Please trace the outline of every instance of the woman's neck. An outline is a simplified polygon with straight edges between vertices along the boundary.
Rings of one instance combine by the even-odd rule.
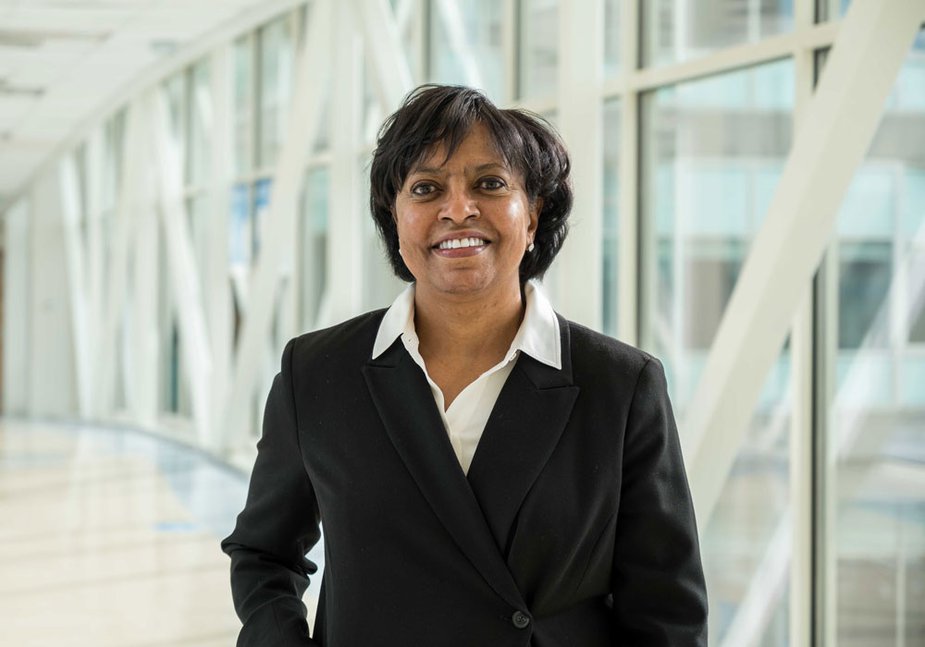
[[[517,333],[524,315],[525,303],[524,296],[519,283],[510,289],[492,296],[472,298],[449,296],[436,296],[415,289],[415,327],[420,343],[420,352],[425,361],[436,357],[446,361],[456,358],[465,358],[482,364],[487,360],[496,363],[504,356]]]

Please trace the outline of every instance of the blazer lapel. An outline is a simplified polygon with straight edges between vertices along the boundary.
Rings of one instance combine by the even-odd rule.
[[[363,373],[376,408],[392,443],[436,515],[462,550],[497,594],[515,608],[523,608],[523,599],[486,523],[485,519],[453,451],[425,376],[398,339],[387,351],[363,367]]]
[[[521,355],[501,392],[481,438],[468,473],[468,480],[498,546],[507,558],[512,526],[523,501],[534,482],[548,461],[564,430],[579,390],[572,382],[568,322],[559,316],[562,351],[562,371],[544,364],[525,354]]]

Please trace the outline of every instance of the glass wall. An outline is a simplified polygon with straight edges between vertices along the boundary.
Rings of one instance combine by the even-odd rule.
[[[299,279],[301,283],[300,298],[300,327],[305,330],[310,330],[316,327],[324,293],[327,276],[329,208],[328,204],[328,190],[330,179],[327,167],[322,166],[307,170],[304,182],[300,227]]]
[[[787,32],[793,28],[793,0],[647,0],[641,3],[643,58],[646,65],[658,65],[696,58],[720,49],[748,42],[755,42],[767,37]]]
[[[602,299],[603,319],[602,323],[604,332],[613,336],[618,336],[618,310],[619,260],[618,253],[620,224],[619,217],[619,165],[620,143],[620,100],[610,99],[604,103],[604,156],[603,191],[604,195],[603,232],[603,292]]]
[[[620,72],[621,56],[620,50],[621,42],[620,36],[621,12],[621,0],[604,0],[604,78],[613,78]]]
[[[830,265],[837,277],[827,281],[836,305],[827,324],[838,342],[828,346],[825,369],[829,380],[827,441],[835,461],[833,478],[835,517],[831,562],[836,570],[832,576],[838,647],[880,647],[925,644],[925,433],[925,237],[925,32],[921,33],[898,78],[875,139],[845,199],[837,224],[837,241],[832,245]]]
[[[792,61],[786,60],[663,88],[642,97],[643,149],[642,207],[644,231],[644,343],[664,360],[675,406],[683,411],[697,382],[749,246],[765,214],[790,147],[794,85]]]
[[[281,142],[285,134],[286,122],[294,78],[294,15],[285,15],[264,26],[257,32],[259,67],[260,71],[258,131],[259,151],[257,165],[262,169],[269,169],[276,161]]]
[[[558,0],[522,0],[520,16],[520,38],[519,49],[520,70],[519,97],[547,97],[555,94],[558,87],[558,11]]]
[[[748,251],[763,219],[790,148],[793,105],[794,71],[792,61],[784,60],[659,89],[642,97],[643,143],[642,192],[643,236],[643,343],[663,361],[676,414],[683,419]],[[788,505],[790,476],[788,445],[791,407],[787,394],[790,358],[786,348],[772,371],[714,512],[701,522],[702,547],[711,604],[711,641],[730,645],[728,634],[740,635],[743,619],[753,612],[744,606],[756,586],[764,587],[765,606],[760,625],[749,626],[751,644],[787,645],[788,632],[786,592],[789,579],[787,553],[792,549]],[[768,573],[768,560],[773,560],[773,571]]]
[[[834,615],[828,647],[920,645],[925,634],[925,387],[925,60],[925,36],[920,36],[898,78],[875,142],[846,196],[815,298],[818,309],[816,350],[788,340],[771,368],[745,428],[732,431],[736,444],[732,465],[698,464],[690,469],[729,469],[717,501],[699,521],[711,610],[711,645],[777,647],[809,644],[795,620],[791,568],[804,522],[790,506],[809,480],[832,485],[820,503],[834,521],[821,552],[830,565],[831,587],[823,591]],[[794,63],[794,53],[810,56],[838,31],[802,22],[843,19],[848,0],[592,0],[600,3],[604,38],[600,61],[600,121],[569,137],[598,137],[602,143],[600,159],[572,159],[575,172],[600,164],[591,189],[603,197],[600,213],[575,215],[576,228],[590,222],[600,232],[602,289],[580,296],[592,300],[601,320],[584,322],[645,349],[663,360],[683,442],[691,440],[688,417],[721,323],[790,154],[797,108],[795,89],[811,87],[814,72]],[[213,52],[186,62],[156,84],[168,105],[170,142],[180,153],[186,234],[195,258],[207,324],[219,331],[217,349],[228,336],[226,366],[234,367],[251,300],[256,262],[270,252],[280,271],[254,388],[247,395],[246,432],[228,440],[227,454],[252,449],[265,394],[264,373],[275,371],[285,339],[347,315],[331,305],[340,296],[329,291],[346,222],[362,266],[350,303],[370,308],[388,305],[404,284],[393,277],[366,209],[370,149],[381,120],[396,107],[383,104],[371,58],[383,51],[365,42],[359,79],[331,79],[359,84],[361,132],[348,147],[329,136],[347,112],[321,87],[322,132],[317,142],[290,142],[286,114],[298,86],[293,75],[308,2],[227,37],[228,70],[214,66]],[[556,0],[390,0],[388,5],[413,82],[476,83],[502,106],[527,105],[554,122],[576,81],[559,73],[560,48],[585,45],[560,29],[560,13],[571,7]],[[171,260],[160,223],[146,243],[157,258],[152,286],[156,319],[149,339],[131,339],[139,328],[127,306],[117,337],[119,366],[140,362],[130,351],[150,343],[153,366],[119,370],[113,400],[120,416],[129,405],[133,370],[158,374],[150,396],[165,419],[190,421],[193,415],[186,375],[189,354],[169,272]],[[146,205],[129,207],[127,223],[118,222],[126,158],[124,114],[106,122],[101,156],[89,136],[72,151],[78,174],[79,247],[93,259],[98,300],[106,303],[114,234],[144,209],[156,214],[160,188],[146,188]],[[287,144],[307,147],[294,228],[284,250],[267,250],[277,163]],[[810,366],[809,352],[816,360],[818,426],[807,432],[833,452],[830,466],[807,470],[792,460],[813,393],[797,392],[797,366]],[[552,268],[551,280],[588,270],[564,253]],[[335,213],[332,207],[346,191],[357,191],[355,213]],[[212,187],[221,154],[230,157],[226,186]],[[582,290],[581,284],[549,280],[552,303],[564,303],[552,288]],[[331,173],[332,161],[347,159],[353,170]],[[333,176],[349,178],[349,188],[334,185]],[[215,129],[226,122],[231,140]]]
[[[432,77],[441,83],[463,84],[482,89],[495,101],[502,102],[505,97],[507,67],[498,63],[506,58],[503,23],[505,3],[494,0],[435,0],[431,17],[431,47]]]

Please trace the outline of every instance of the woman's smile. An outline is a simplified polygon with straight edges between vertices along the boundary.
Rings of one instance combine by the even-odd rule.
[[[484,236],[473,234],[469,232],[462,232],[458,234],[452,234],[442,237],[440,241],[432,248],[434,253],[443,258],[450,259],[464,258],[477,255],[483,252],[490,243]]]

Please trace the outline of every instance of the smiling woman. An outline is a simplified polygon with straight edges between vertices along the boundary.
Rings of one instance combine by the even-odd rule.
[[[564,319],[554,311],[537,283],[564,243],[572,200],[567,150],[548,124],[528,112],[498,109],[477,91],[458,86],[425,86],[412,93],[382,129],[371,167],[371,209],[395,274],[411,283],[390,307],[290,341],[270,394],[247,503],[223,549],[232,557],[232,590],[243,626],[238,646],[517,645],[605,647],[627,644],[706,646],[706,600],[693,511],[661,363],[643,352]],[[324,523],[326,567],[317,619],[310,637],[300,597],[317,567],[304,556],[318,540]]]

